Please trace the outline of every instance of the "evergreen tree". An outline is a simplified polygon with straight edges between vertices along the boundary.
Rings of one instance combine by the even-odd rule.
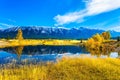
[[[80,43],[82,43],[84,41],[81,39]]]
[[[120,41],[120,36],[118,36],[117,41]]]
[[[11,39],[10,38],[9,34],[8,36],[7,34],[7,40]]]

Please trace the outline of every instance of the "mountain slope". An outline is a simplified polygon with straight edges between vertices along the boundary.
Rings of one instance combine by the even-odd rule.
[[[101,33],[105,31],[104,30],[92,29],[80,27],[81,28],[74,28],[68,29],[70,28],[55,27],[41,27],[28,26],[24,27],[14,27],[3,30],[0,30],[0,38],[9,38],[7,37],[11,38],[15,38],[16,34],[17,34],[17,30],[20,28],[22,29],[23,33],[23,37],[26,38],[38,39],[45,38],[50,38],[65,39],[81,39],[81,38],[85,39],[89,38],[93,35],[97,33]],[[120,32],[110,31],[112,36],[112,37],[116,37],[120,35]]]

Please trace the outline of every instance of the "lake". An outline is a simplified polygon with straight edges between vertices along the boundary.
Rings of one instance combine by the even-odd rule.
[[[58,59],[60,59],[65,56],[74,57],[82,57],[80,58],[88,57],[95,58],[99,57],[103,58],[110,57],[114,58],[118,58],[119,56],[117,52],[111,52],[108,54],[94,54],[86,50],[85,47],[77,46],[48,46],[42,45],[40,46],[20,46],[16,47],[2,48],[0,50],[0,64],[15,63],[22,64],[29,63],[27,64],[31,63],[35,64],[37,63],[49,61],[55,62]],[[95,51],[94,53],[96,53]]]

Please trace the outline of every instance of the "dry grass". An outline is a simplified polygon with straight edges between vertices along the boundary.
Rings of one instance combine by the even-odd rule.
[[[57,63],[51,63],[49,62],[45,64],[47,65],[36,64],[38,65],[25,65],[17,66],[12,65],[12,67],[5,67],[9,65],[7,65],[0,69],[0,80],[120,80],[120,59],[116,59],[108,58],[105,59],[101,58],[71,58],[65,57],[61,60],[58,60]]]
[[[6,47],[21,46],[32,45],[59,45],[57,46],[62,45],[79,45],[80,41],[78,40],[65,40],[51,39],[42,39],[38,40],[32,39],[24,39],[20,41],[16,39],[13,39],[9,40],[0,40],[0,42],[3,42],[1,43],[0,44],[0,46],[1,48]]]

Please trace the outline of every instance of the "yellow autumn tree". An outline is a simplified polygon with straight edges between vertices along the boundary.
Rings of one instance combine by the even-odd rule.
[[[16,39],[21,40],[23,40],[22,30],[20,29],[18,29],[18,33],[17,34]]]
[[[101,35],[97,33],[97,34],[92,37],[94,40],[94,41],[102,43],[104,39]]]
[[[102,35],[105,40],[109,40],[111,36],[109,31],[105,31],[107,32],[103,32]]]
[[[101,46],[104,39],[103,38],[100,34],[97,34],[92,37],[93,38],[88,39],[85,45],[86,46],[88,50],[98,50],[99,51],[100,50],[100,46]]]
[[[103,32],[100,36],[100,34],[93,35],[90,39],[88,39],[85,45],[89,52],[93,54],[94,55],[95,54],[99,55],[97,54],[103,54],[101,53],[106,54],[107,52],[107,54],[111,52],[109,51],[113,51],[114,47],[109,45],[107,45],[103,43],[105,39],[106,40],[109,40],[110,38],[110,33],[108,32]]]
[[[86,47],[92,49],[90,48],[94,48],[94,42],[95,42],[93,38],[89,38],[91,39],[88,39],[85,45]]]

